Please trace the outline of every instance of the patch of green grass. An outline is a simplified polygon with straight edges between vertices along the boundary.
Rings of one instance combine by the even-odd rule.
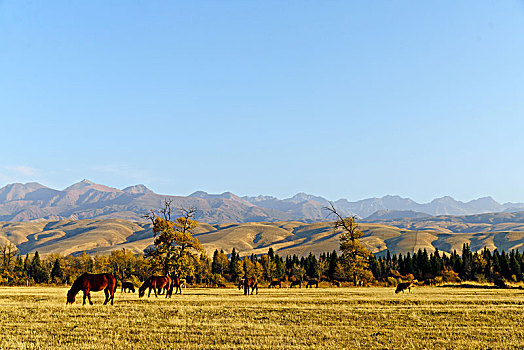
[[[75,305],[65,306],[67,288],[38,287],[18,288],[0,287],[0,349],[52,348],[67,349],[133,348],[236,349],[284,348],[289,349],[322,348],[368,348],[409,349],[432,348],[478,349],[495,348],[499,349],[522,348],[524,344],[524,331],[522,320],[524,313],[524,292],[520,290],[465,289],[429,287],[416,288],[413,294],[395,294],[393,288],[364,288],[260,289],[259,295],[245,296],[236,289],[186,289],[184,294],[167,299],[163,297],[138,299],[137,294],[116,293],[114,306],[103,306],[103,292],[92,293],[93,306],[82,306],[80,293]]]

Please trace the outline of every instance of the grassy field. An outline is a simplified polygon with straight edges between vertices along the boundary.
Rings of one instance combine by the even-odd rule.
[[[137,294],[116,293],[114,306],[103,306],[103,292],[92,293],[93,306],[82,306],[80,293],[74,306],[65,306],[67,288],[41,287],[1,287],[0,292],[0,349],[54,348],[71,349],[97,349],[101,348],[128,349],[205,348],[236,349],[284,348],[288,349],[329,348],[432,349],[436,348],[457,349],[501,349],[524,348],[524,290],[510,290],[425,287],[415,288],[413,294],[395,294],[393,288],[259,289],[259,295],[245,296],[237,289],[186,289],[183,296],[138,299]]]

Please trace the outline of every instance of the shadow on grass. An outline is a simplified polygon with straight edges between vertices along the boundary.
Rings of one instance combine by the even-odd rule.
[[[449,284],[438,286],[440,288],[460,288],[481,289],[513,289],[522,290],[524,289],[522,286],[516,287],[509,286],[503,287],[501,287],[493,285],[485,285],[469,284],[465,283],[463,284]]]

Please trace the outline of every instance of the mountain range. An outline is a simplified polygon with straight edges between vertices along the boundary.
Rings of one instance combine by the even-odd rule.
[[[322,197],[303,193],[299,193],[290,198],[280,199],[270,196],[240,197],[230,192],[215,194],[198,191],[186,196],[163,195],[155,193],[143,185],[137,185],[119,189],[83,180],[62,190],[56,190],[34,182],[25,184],[15,183],[0,188],[0,221],[17,222],[95,219],[122,219],[134,221],[144,221],[143,216],[151,210],[160,208],[165,199],[173,200],[173,207],[193,207],[197,209],[196,220],[211,224],[258,222],[298,221],[308,223],[331,220],[323,208],[332,201]],[[448,196],[435,199],[427,203],[418,203],[409,198],[388,195],[381,198],[370,198],[351,202],[346,199],[340,199],[332,202],[344,217],[354,215],[367,221],[379,221],[412,218],[423,218],[439,215],[464,215],[501,212],[513,212],[524,210],[524,203],[499,203],[489,196],[466,202],[458,201]]]

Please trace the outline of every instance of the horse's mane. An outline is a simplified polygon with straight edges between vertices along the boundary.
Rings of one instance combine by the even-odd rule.
[[[151,276],[147,278],[142,284],[139,288],[139,290],[144,290],[151,285],[151,282],[154,276]]]
[[[87,274],[88,273],[84,273],[78,277],[73,283],[70,290],[74,292],[78,292],[82,287],[82,286],[84,279],[84,278]]]

